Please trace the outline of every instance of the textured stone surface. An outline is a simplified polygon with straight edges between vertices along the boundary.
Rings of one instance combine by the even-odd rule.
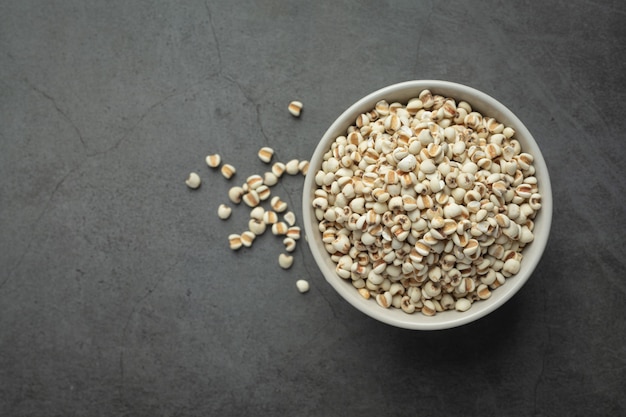
[[[522,2],[312,2],[244,1],[222,2],[89,1],[54,2],[16,1],[0,3],[0,414],[4,416],[141,415],[480,415],[487,416],[616,415],[625,413],[626,359],[625,135],[626,127],[626,7],[620,1]],[[217,209],[229,187],[268,168],[255,155],[261,145],[274,147],[277,161],[309,157],[328,124],[353,101],[382,86],[405,80],[431,78],[462,82],[489,93],[512,109],[527,125],[543,150],[552,177],[555,205],[552,234],[544,257],[527,286],[498,312],[474,324],[449,331],[422,333],[392,328],[369,319],[341,300],[323,279],[302,240],[294,255],[294,266],[286,272],[277,265],[283,242],[266,233],[249,250],[229,251],[225,236],[245,229],[248,210],[236,206],[229,221],[218,220]],[[301,177],[288,177],[274,188],[299,216]],[[231,182],[205,167],[204,155],[216,152],[239,169]],[[192,192],[183,183],[189,171],[201,173],[202,187]],[[286,105],[296,98],[305,104],[301,119],[290,117]],[[310,281],[311,291],[300,295],[294,283],[302,277]]]

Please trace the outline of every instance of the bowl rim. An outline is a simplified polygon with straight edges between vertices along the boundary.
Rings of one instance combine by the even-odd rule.
[[[318,267],[327,281],[341,297],[367,316],[392,326],[414,330],[438,330],[458,327],[475,321],[498,309],[517,293],[531,276],[540,260],[547,244],[551,228],[553,204],[550,177],[544,158],[537,143],[530,132],[518,117],[503,104],[491,96],[470,86],[442,80],[412,80],[389,85],[366,95],[347,108],[328,128],[317,145],[310,160],[309,170],[305,178],[302,199],[303,223],[308,245]],[[385,98],[389,103],[397,101],[405,104],[410,98],[415,97],[424,89],[429,89],[432,93],[454,98],[458,102],[462,100],[469,102],[472,108],[514,128],[524,151],[533,155],[535,169],[540,181],[539,185],[542,198],[542,206],[535,219],[541,233],[536,233],[533,242],[524,248],[524,260],[519,272],[514,276],[507,278],[505,285],[494,290],[490,299],[474,303],[471,309],[462,313],[453,310],[438,313],[434,316],[428,317],[418,313],[408,314],[399,309],[384,309],[374,301],[364,299],[349,282],[339,277],[331,267],[332,261],[323,247],[317,221],[311,205],[312,197],[315,187],[314,179],[316,172],[320,169],[323,156],[337,136],[344,134],[359,114],[373,109],[377,102]],[[485,113],[483,108],[489,108]]]

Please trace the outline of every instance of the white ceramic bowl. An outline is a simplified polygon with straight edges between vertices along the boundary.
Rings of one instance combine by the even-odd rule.
[[[434,330],[450,328],[470,323],[496,310],[517,293],[530,277],[541,257],[548,239],[552,215],[552,194],[549,176],[545,161],[537,144],[524,124],[507,108],[489,95],[467,86],[446,81],[430,80],[417,80],[391,85],[374,92],[357,101],[335,120],[326,132],[317,146],[311,159],[303,190],[303,217],[304,227],[310,249],[319,268],[328,282],[343,298],[360,311],[377,320],[396,327],[419,330]],[[338,136],[345,135],[347,128],[354,123],[358,115],[374,108],[377,102],[385,98],[389,103],[397,101],[406,104],[409,99],[416,97],[423,89],[429,89],[431,93],[466,101],[476,110],[486,116],[490,116],[515,129],[516,133],[515,137],[520,143],[524,152],[532,153],[542,201],[542,207],[534,220],[534,241],[524,248],[520,271],[515,275],[507,279],[504,285],[494,290],[489,299],[474,302],[467,312],[445,311],[430,317],[418,312],[410,315],[397,308],[384,309],[377,304],[373,297],[366,301],[348,281],[341,278],[335,272],[336,265],[325,250],[318,227],[319,223],[312,207],[312,199],[316,186],[314,179],[315,174],[321,167],[324,155]]]

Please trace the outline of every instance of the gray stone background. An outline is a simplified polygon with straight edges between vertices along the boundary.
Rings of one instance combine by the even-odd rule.
[[[626,5],[620,1],[405,1],[383,2],[335,1],[67,1],[29,1],[0,2],[0,415],[9,416],[407,415],[554,416],[624,415],[626,407],[625,251]],[[229,187],[267,168],[255,155],[263,144],[275,148],[277,160],[308,159],[327,126],[351,103],[379,87],[410,79],[442,79],[468,84],[497,98],[522,118],[542,149],[551,173],[555,204],[553,226],[546,253],[528,284],[498,312],[470,325],[447,331],[419,332],[396,329],[367,318],[338,297],[321,276],[304,241],[300,241],[292,269],[284,272],[276,262],[283,243],[267,233],[250,249],[230,252],[225,236],[245,229],[248,210],[237,206],[229,222],[220,221],[215,214]],[[300,215],[302,177],[289,177],[274,189]],[[204,156],[216,152],[239,169],[231,182],[205,167]],[[205,183],[193,192],[183,184],[189,171],[199,172]],[[285,106],[295,98],[306,105],[300,120],[289,116]],[[311,281],[311,291],[301,296],[294,286],[299,277]]]

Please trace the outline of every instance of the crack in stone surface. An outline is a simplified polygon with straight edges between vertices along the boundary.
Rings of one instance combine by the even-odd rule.
[[[78,137],[81,143],[83,149],[87,150],[87,144],[85,140],[83,135],[78,127],[74,122],[67,112],[62,109],[56,99],[52,96],[40,88],[36,86],[32,83],[26,78],[23,79],[29,87],[38,94],[46,99],[51,102],[54,107],[56,111],[70,126],[74,131]]]
[[[81,167],[79,166],[71,169],[60,178],[52,189],[49,196],[37,218],[32,223],[32,229],[37,228],[43,217],[47,212],[50,205],[55,195],[66,180],[76,171]],[[28,254],[30,253],[35,237],[34,233],[31,233],[31,237],[27,243],[25,248],[22,252],[20,257],[14,265],[8,269],[7,276],[0,284],[0,289],[2,289],[7,283],[11,281],[15,273],[19,268]]]

